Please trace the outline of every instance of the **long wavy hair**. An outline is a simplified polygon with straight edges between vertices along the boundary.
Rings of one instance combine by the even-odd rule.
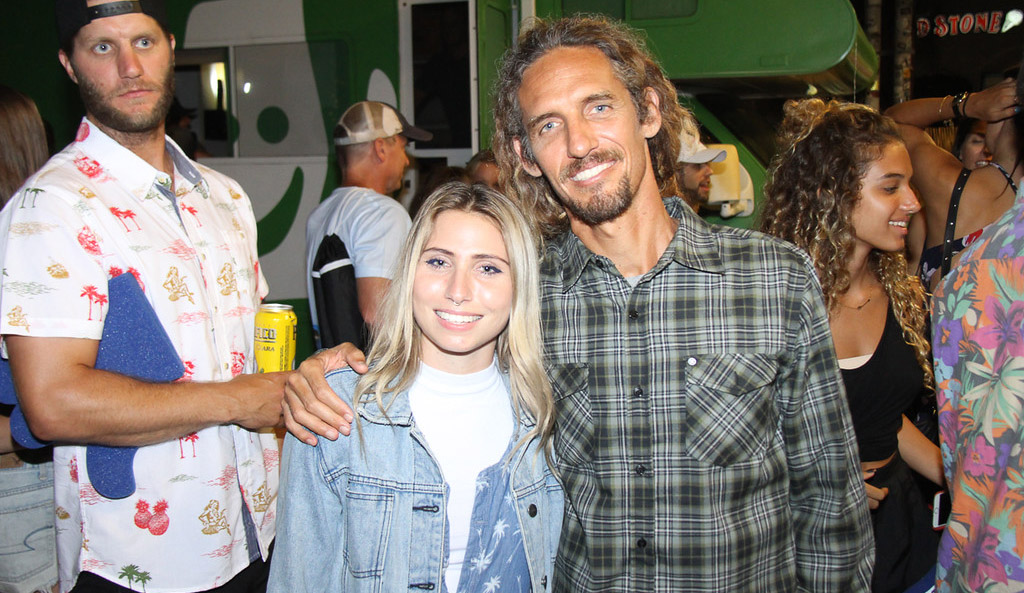
[[[29,176],[35,173],[49,158],[44,125],[36,105],[29,97],[10,87],[0,85],[0,205],[5,204]]]
[[[521,143],[523,158],[533,165],[536,161],[524,125],[519,93],[524,73],[531,65],[550,51],[562,47],[592,47],[607,55],[617,79],[627,88],[641,122],[648,120],[646,89],[651,88],[657,94],[662,122],[660,131],[647,141],[655,176],[662,195],[673,195],[676,191],[673,169],[679,150],[679,132],[684,129],[695,136],[699,136],[698,126],[689,111],[679,105],[675,89],[649,51],[639,33],[622,23],[602,16],[578,15],[553,21],[537,19],[519,35],[518,42],[505,53],[494,93],[494,116],[496,129],[492,144],[499,167],[499,185],[533,215],[542,234],[549,237],[563,232],[569,226],[563,207],[545,177],[534,177],[525,171],[514,146],[516,139]]]
[[[762,231],[793,243],[807,252],[814,263],[830,315],[840,306],[840,298],[849,288],[850,279],[846,264],[853,252],[855,241],[852,213],[861,196],[864,176],[872,163],[881,157],[886,147],[903,142],[893,120],[866,106],[852,103],[806,99],[786,102],[780,131],[779,148],[770,165],[759,223]],[[918,278],[908,272],[904,253],[876,250],[869,254],[869,268],[879,279],[902,329],[904,338],[914,349],[929,386],[932,381],[929,340],[924,335],[926,319],[924,288]]]
[[[451,211],[479,214],[494,223],[500,231],[508,254],[514,294],[508,324],[497,339],[496,354],[501,371],[508,373],[513,404],[517,419],[524,410],[537,424],[518,444],[539,436],[542,450],[548,455],[554,418],[552,391],[542,363],[543,349],[540,331],[538,240],[530,222],[510,199],[482,184],[468,185],[462,182],[449,182],[437,188],[425,201],[416,217],[396,264],[396,274],[381,304],[373,331],[368,360],[370,370],[358,380],[353,398],[360,406],[373,402],[386,413],[397,394],[411,386],[419,368],[423,333],[413,318],[413,287],[417,263],[434,229],[436,219],[442,212]]]

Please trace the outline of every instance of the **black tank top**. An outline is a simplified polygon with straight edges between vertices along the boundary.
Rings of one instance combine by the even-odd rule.
[[[904,341],[901,328],[890,306],[881,339],[870,359],[863,365],[854,369],[843,369],[842,374],[845,385],[855,433],[862,462],[883,461],[898,449],[897,434],[902,425],[902,415],[911,404],[915,402],[924,388],[924,374],[912,347]]]

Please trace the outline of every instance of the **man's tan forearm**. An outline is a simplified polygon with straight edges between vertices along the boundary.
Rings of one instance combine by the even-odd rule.
[[[149,383],[121,375],[93,368],[98,341],[68,338],[31,338],[20,336],[6,336],[13,377],[23,411],[33,433],[42,440],[122,446],[141,446],[165,441],[214,425],[234,423],[250,428],[278,425],[280,418],[280,400],[283,393],[284,377],[272,375],[242,376],[228,382]]]

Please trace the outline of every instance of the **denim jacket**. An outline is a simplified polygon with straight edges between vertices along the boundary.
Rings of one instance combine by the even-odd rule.
[[[386,592],[439,590],[448,560],[447,488],[438,465],[412,418],[407,392],[398,393],[386,416],[374,402],[357,408],[362,428],[362,446],[357,432],[332,442],[323,438],[312,448],[289,435],[285,444],[281,488],[278,503],[278,529],[268,589],[271,593],[338,592]],[[562,491],[534,440],[511,454],[511,491],[523,539],[533,592],[548,590],[564,507]],[[350,406],[358,375],[347,369],[327,374],[328,383]],[[520,417],[513,443],[532,428],[534,421]]]

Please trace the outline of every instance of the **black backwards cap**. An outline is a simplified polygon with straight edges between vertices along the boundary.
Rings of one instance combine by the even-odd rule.
[[[93,21],[97,19],[133,13],[142,13],[154,18],[162,28],[167,29],[167,21],[163,0],[123,0],[105,3],[89,7],[86,0],[55,0],[56,22],[60,47],[66,48],[80,29]]]

